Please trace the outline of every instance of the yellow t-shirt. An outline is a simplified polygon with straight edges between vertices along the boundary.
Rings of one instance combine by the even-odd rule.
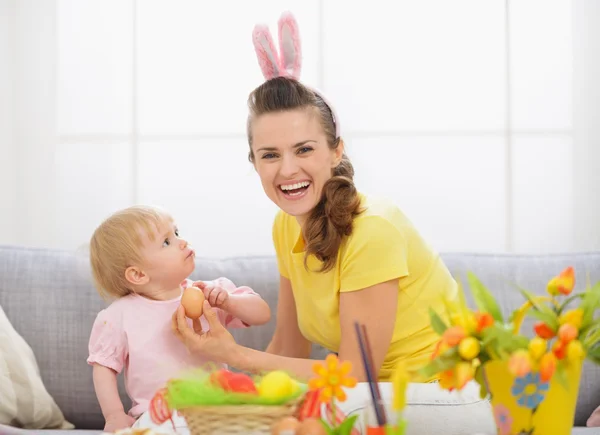
[[[379,376],[380,381],[388,381],[397,362],[402,360],[410,371],[415,371],[427,364],[439,338],[430,325],[429,311],[430,307],[440,314],[444,312],[443,298],[455,299],[457,292],[457,284],[437,253],[423,240],[406,216],[394,205],[386,201],[369,199],[361,195],[364,212],[355,218],[352,234],[342,242],[335,267],[327,272],[318,272],[321,262],[313,256],[308,257],[308,271],[304,265],[304,243],[299,225],[296,218],[281,211],[276,216],[273,228],[273,237],[280,274],[291,281],[297,312],[299,329],[307,339],[337,353],[341,338],[339,312],[339,293],[360,290],[379,283],[399,278],[399,296],[393,337]],[[431,379],[412,378],[416,381],[427,381]]]

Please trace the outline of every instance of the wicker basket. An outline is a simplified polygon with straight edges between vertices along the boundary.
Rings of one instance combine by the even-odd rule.
[[[282,405],[232,405],[210,406],[197,406],[188,408],[178,409],[178,413],[184,417],[191,435],[210,435],[267,434],[271,434],[271,426],[282,418],[295,415],[302,401],[302,397]]]

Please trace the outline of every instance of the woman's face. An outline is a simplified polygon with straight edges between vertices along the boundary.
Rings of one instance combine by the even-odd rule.
[[[342,143],[334,150],[329,148],[318,114],[311,109],[300,109],[296,110],[266,114],[257,117],[252,124],[254,166],[259,175],[265,193],[283,211],[298,218],[300,223],[319,202],[324,184],[332,176],[333,170],[340,161],[343,151]]]

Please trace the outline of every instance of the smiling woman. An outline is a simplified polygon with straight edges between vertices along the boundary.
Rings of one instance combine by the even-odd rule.
[[[300,65],[296,23],[290,15],[284,15],[280,22],[281,58],[275,53],[269,33],[259,26],[255,32],[254,40],[266,81],[252,92],[249,98],[248,136],[249,158],[258,174],[266,194],[280,209],[275,219],[272,232],[280,277],[280,287],[275,334],[265,352],[238,345],[230,334],[216,322],[210,306],[205,303],[205,314],[211,330],[195,332],[186,323],[181,309],[176,314],[176,329],[191,352],[245,371],[286,370],[305,380],[311,376],[314,362],[309,359],[313,342],[323,346],[359,368],[362,364],[353,322],[363,323],[368,330],[377,379],[388,381],[397,363],[402,362],[412,374],[412,381],[431,381],[417,376],[417,371],[428,362],[438,339],[429,322],[428,309],[444,312],[444,299],[455,299],[457,290],[456,283],[436,252],[426,243],[405,215],[392,202],[372,200],[358,191],[353,181],[354,169],[344,150],[339,121],[331,104],[319,93],[298,81]],[[363,371],[353,373],[360,380],[366,379]]]

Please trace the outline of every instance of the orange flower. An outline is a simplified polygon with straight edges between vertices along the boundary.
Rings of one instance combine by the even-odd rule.
[[[541,321],[535,323],[534,328],[535,333],[541,338],[545,339],[547,340],[552,338],[556,335],[554,330],[549,326],[545,323]]]
[[[508,366],[509,370],[514,376],[518,377],[522,377],[528,374],[531,370],[531,358],[528,351],[524,349],[518,349],[511,355],[508,361]]]
[[[490,315],[492,314],[486,313],[476,312],[475,314],[476,326],[476,331],[477,333],[481,333],[482,331],[488,327],[492,326],[494,322],[494,318]]]
[[[460,326],[452,326],[444,331],[443,336],[442,334],[442,339],[448,346],[453,347],[458,345],[462,339],[466,337],[467,333],[464,327]]]
[[[455,380],[455,376],[453,368],[440,373],[440,377],[439,382],[440,388],[450,391],[454,390]]]
[[[326,357],[325,364],[319,363],[314,363],[313,370],[317,376],[309,381],[309,389],[314,390],[321,389],[321,401],[328,402],[335,398],[341,402],[345,401],[347,396],[342,387],[353,388],[357,383],[357,379],[348,375],[352,369],[352,365],[349,361],[345,361],[340,364],[339,360],[335,354],[330,354]]]
[[[557,276],[552,278],[548,283],[547,287],[547,291],[550,295],[555,296],[559,294],[565,295],[569,295],[572,291],[574,287],[575,283],[575,278],[574,271],[573,267],[570,266],[565,269]]]
[[[460,390],[470,381],[474,378],[476,366],[470,362],[459,362],[454,368],[441,372],[439,382],[440,388],[451,391],[455,389]]]
[[[567,350],[567,344],[560,340],[558,340],[552,345],[552,350],[557,359],[561,360],[565,358]]]
[[[540,360],[540,378],[542,382],[549,382],[553,375],[556,369],[557,362],[557,358],[552,352],[548,352],[543,355]]]
[[[561,326],[558,331],[558,337],[563,343],[567,344],[573,340],[578,337],[578,331],[576,327],[571,324],[566,323]]]

